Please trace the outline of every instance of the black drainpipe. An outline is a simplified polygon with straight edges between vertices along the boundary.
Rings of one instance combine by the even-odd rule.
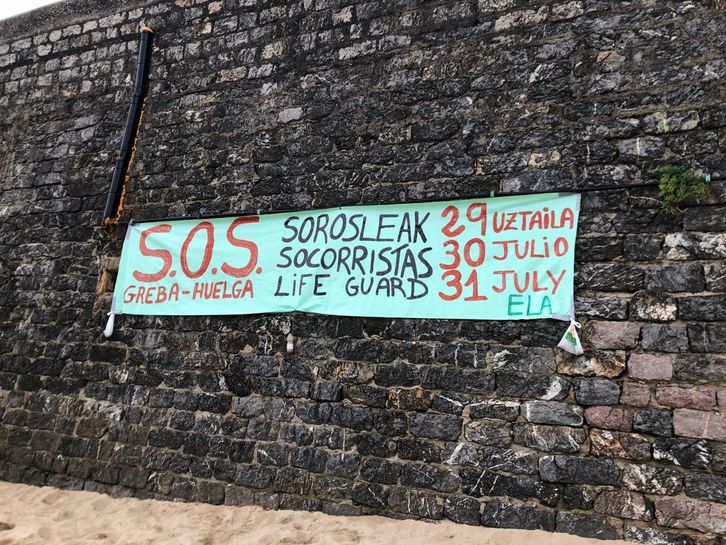
[[[110,189],[102,219],[101,225],[107,225],[118,219],[119,209],[124,191],[124,184],[133,155],[145,98],[147,93],[153,36],[153,30],[147,26],[142,26],[139,47],[139,54],[134,89],[123,135],[120,151],[113,174]]]

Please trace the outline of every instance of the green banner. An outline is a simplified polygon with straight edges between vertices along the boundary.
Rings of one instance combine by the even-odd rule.
[[[420,318],[505,320],[548,318],[569,319],[572,312],[575,243],[579,204],[579,194],[543,194],[427,203],[361,206],[253,216],[149,222],[129,225],[123,248],[114,295],[112,313],[159,315],[195,315],[277,313],[300,311],[337,315]]]

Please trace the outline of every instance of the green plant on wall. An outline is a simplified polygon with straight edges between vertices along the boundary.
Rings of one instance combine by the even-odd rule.
[[[674,165],[667,165],[659,168],[655,171],[660,175],[659,192],[659,198],[661,199],[663,208],[670,213],[675,213],[681,210],[679,206],[688,200],[697,200],[703,198],[706,194],[708,183],[704,176],[696,174],[685,167]]]

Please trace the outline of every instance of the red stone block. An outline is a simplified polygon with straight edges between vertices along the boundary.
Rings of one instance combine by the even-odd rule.
[[[624,431],[630,431],[632,427],[634,413],[633,409],[608,406],[596,406],[585,409],[585,417],[588,425],[597,428]]]
[[[623,382],[620,400],[620,404],[643,407],[649,405],[651,393],[648,385],[632,382]]]
[[[645,380],[670,380],[673,375],[673,367],[674,357],[669,354],[653,354],[633,353],[628,360],[628,374],[631,378],[635,378]]]
[[[718,413],[699,411],[688,409],[675,409],[673,421],[675,434],[680,436],[709,439],[721,441],[726,440],[726,418]]]
[[[704,410],[708,410],[713,409],[716,405],[716,388],[712,386],[698,385],[659,385],[656,390],[656,398],[659,403],[665,406],[679,408],[688,408]]]
[[[655,500],[655,511],[657,523],[662,526],[674,528],[686,528],[704,532],[711,532],[719,534],[726,532],[726,505],[682,498],[664,498]]]

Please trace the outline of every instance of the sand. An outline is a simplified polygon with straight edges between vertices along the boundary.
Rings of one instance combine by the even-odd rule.
[[[320,513],[285,511],[268,511],[255,507],[234,507],[115,498],[91,492],[69,491],[0,482],[0,545],[40,544],[47,545],[109,545],[113,544],[156,545],[348,545],[429,545],[452,544],[481,545],[522,545],[530,542],[539,545],[625,545],[622,541],[601,541],[562,534],[537,531],[509,530],[467,526],[444,521],[436,523],[408,520],[399,521],[377,516],[355,517],[330,516]]]

